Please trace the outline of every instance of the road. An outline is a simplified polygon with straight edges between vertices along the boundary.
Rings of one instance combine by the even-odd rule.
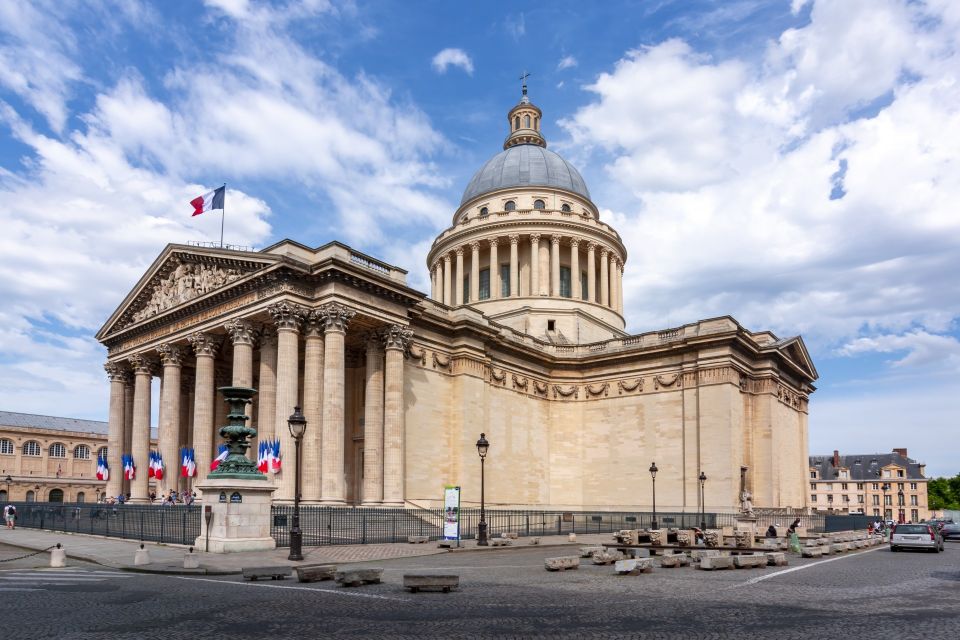
[[[884,547],[818,560],[793,560],[788,568],[705,572],[688,568],[664,569],[634,577],[615,576],[611,567],[584,564],[578,572],[546,573],[541,560],[558,550],[534,548],[458,553],[375,562],[384,568],[384,584],[348,589],[329,583],[243,582],[239,576],[209,577],[129,574],[75,562],[67,572],[31,568],[45,563],[43,556],[11,564],[1,560],[24,552],[0,545],[0,616],[7,638],[25,639],[208,638],[478,638],[501,637],[524,638],[767,638],[812,640],[822,638],[957,638],[960,634],[960,543],[951,543],[943,554],[891,553]],[[404,572],[449,572],[461,575],[460,592],[410,594],[399,587]]]

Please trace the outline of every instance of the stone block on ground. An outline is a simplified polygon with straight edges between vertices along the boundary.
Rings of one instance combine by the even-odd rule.
[[[62,568],[67,566],[66,561],[66,553],[59,543],[55,549],[51,550],[49,566],[52,568]]]
[[[568,536],[568,542],[576,542],[576,533],[569,533]]]
[[[540,537],[532,537],[528,539],[529,544],[532,545],[538,545],[540,542]]]
[[[551,571],[564,571],[568,569],[578,569],[580,565],[580,558],[576,556],[562,556],[560,557],[546,558],[544,562],[546,570]]]
[[[842,553],[847,551],[847,547],[845,543],[835,543],[831,545],[831,550],[835,553]]]
[[[307,583],[318,581],[329,580],[335,579],[336,569],[336,565],[302,565],[295,568],[297,574],[298,582]]]
[[[497,547],[500,546],[508,546],[512,544],[512,540],[508,538],[493,538],[489,541],[491,546]]]
[[[403,586],[411,591],[412,593],[416,593],[421,590],[440,590],[445,593],[449,593],[450,591],[459,587],[459,576],[450,574],[448,575],[435,575],[405,574],[403,577]]]
[[[661,567],[668,568],[675,568],[689,565],[690,559],[686,554],[671,554],[669,555],[665,555],[661,557]]]
[[[580,548],[580,557],[585,558],[591,557],[595,552],[599,551],[603,551],[606,549],[602,546],[596,545],[594,546],[585,546]]]
[[[184,556],[183,565],[183,569],[199,569],[199,555],[194,553],[193,552],[192,547],[190,551]]]
[[[698,561],[704,557],[715,557],[721,555],[721,551],[716,549],[696,549],[691,552],[691,557],[694,561]]]
[[[734,556],[734,566],[737,568],[758,568],[767,566],[767,559],[765,554],[742,554]]]
[[[624,559],[624,554],[616,550],[604,550],[602,551],[595,551],[591,556],[593,564],[601,565],[613,563]]]
[[[423,535],[409,535],[408,538],[408,543],[413,544],[418,544],[427,543],[429,540],[429,536]]]
[[[258,567],[242,568],[242,574],[243,578],[253,581],[263,578],[269,578],[273,580],[282,580],[292,574],[292,568],[289,566],[266,566],[264,567]]]
[[[734,559],[730,556],[706,556],[701,558],[698,567],[703,570],[707,570],[730,569],[734,568]]]
[[[625,550],[628,556],[634,558],[647,558],[651,556],[651,550],[644,548],[632,548]]]
[[[615,572],[620,575],[638,575],[641,573],[651,573],[653,570],[653,559],[649,558],[644,558],[640,559],[624,559],[616,561],[615,565]]]
[[[804,547],[801,553],[802,557],[807,558],[817,558],[823,555],[823,547]]]
[[[828,556],[833,555],[834,552],[833,545],[827,545],[819,548],[821,551],[823,556]]]
[[[376,584],[381,582],[383,570],[382,568],[365,568],[361,569],[352,569],[335,571],[335,581],[342,586],[347,587],[357,587],[363,584]]]
[[[439,540],[437,546],[439,548],[452,548],[457,546],[457,540]]]
[[[134,561],[134,566],[139,566],[151,564],[151,560],[149,550],[146,549],[142,543],[137,551],[136,550]]]
[[[767,552],[765,554],[768,566],[786,566],[788,562],[785,552]]]
[[[503,532],[501,535],[502,538],[506,538],[509,539],[514,540],[518,539],[519,535],[517,532]]]

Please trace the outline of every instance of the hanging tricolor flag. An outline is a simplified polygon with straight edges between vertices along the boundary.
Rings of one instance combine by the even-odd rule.
[[[150,451],[148,455],[148,478],[152,478],[155,477],[156,463],[155,457],[156,455],[154,451]]]
[[[181,458],[182,462],[181,467],[181,473],[182,477],[194,477],[196,474],[196,467],[194,449],[184,447],[181,451]]]
[[[109,470],[106,458],[101,456],[102,457],[98,457],[97,463],[97,467],[96,476],[98,480],[109,480]]]
[[[224,209],[225,197],[225,185],[196,198],[189,202],[195,208],[191,216],[196,216],[208,211],[218,209]]]
[[[269,466],[270,472],[275,474],[280,472],[282,463],[281,456],[280,442],[279,439],[275,439],[270,443],[269,460]]]
[[[131,455],[126,454],[122,456],[122,463],[124,474],[124,479],[129,480],[135,479],[136,469],[133,458]]]
[[[162,480],[164,475],[164,465],[163,461],[162,456],[158,451],[153,454],[154,476],[157,480]]]
[[[228,454],[228,449],[226,444],[220,444],[218,448],[218,453],[217,457],[212,460],[210,464],[210,471],[216,470],[220,464],[222,462],[227,458]]]
[[[269,469],[269,460],[267,451],[268,447],[268,441],[260,441],[258,449],[257,466],[258,470],[262,473],[267,473]]]

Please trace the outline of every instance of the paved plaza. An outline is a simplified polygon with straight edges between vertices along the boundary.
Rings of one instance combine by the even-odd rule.
[[[72,560],[67,571],[45,569],[45,555],[0,564],[0,609],[13,638],[107,638],[332,637],[447,638],[502,637],[523,638],[789,638],[858,637],[956,638],[960,630],[960,544],[950,544],[942,554],[890,553],[885,546],[822,559],[790,559],[790,566],[708,572],[688,568],[661,569],[637,576],[616,576],[611,566],[596,566],[584,561],[579,570],[555,573],[543,569],[543,558],[576,551],[574,547],[527,547],[403,557],[352,565],[384,567],[383,583],[349,589],[327,582],[301,584],[292,579],[251,583],[236,575],[214,576],[132,574]],[[401,587],[403,573],[458,573],[461,589],[452,593],[409,593]],[[0,545],[0,561],[26,552]]]

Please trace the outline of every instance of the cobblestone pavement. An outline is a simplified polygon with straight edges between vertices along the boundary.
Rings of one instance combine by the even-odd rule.
[[[791,559],[790,567],[706,572],[690,568],[660,569],[634,577],[615,576],[612,567],[583,564],[578,571],[545,572],[542,560],[562,549],[532,548],[392,559],[372,563],[385,569],[382,584],[349,589],[328,582],[299,584],[291,580],[248,583],[235,576],[213,577],[137,575],[132,579],[108,581],[113,591],[4,593],[0,599],[0,615],[13,630],[9,637],[82,639],[266,637],[463,638],[497,637],[510,638],[766,638],[810,640],[829,637],[912,638],[957,638],[960,633],[960,544],[953,543],[942,554],[891,553],[884,547],[820,559]],[[403,573],[454,572],[462,578],[459,592],[410,594],[400,587]]]

